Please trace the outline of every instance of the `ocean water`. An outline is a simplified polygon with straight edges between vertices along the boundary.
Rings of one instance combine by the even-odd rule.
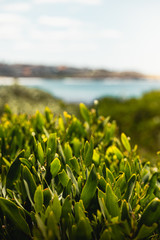
[[[92,103],[96,99],[107,96],[126,99],[133,97],[139,97],[143,94],[149,91],[154,90],[160,90],[160,80],[135,80],[130,79],[126,80],[114,79],[95,80],[87,79],[74,79],[70,78],[60,79],[53,79],[55,80],[36,78],[21,78],[18,80],[18,84],[29,87],[36,88],[43,90],[51,94],[56,97],[60,98],[68,102],[77,102]],[[13,79],[9,78],[0,79],[0,85],[9,85],[13,84]]]

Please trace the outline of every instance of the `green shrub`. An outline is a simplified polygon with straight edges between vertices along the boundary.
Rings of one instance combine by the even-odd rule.
[[[122,132],[120,140],[116,136],[116,126],[115,122],[109,122],[109,118],[99,116],[95,109],[88,110],[84,104],[80,104],[80,111],[84,121],[81,121],[75,117],[64,112],[64,116],[54,116],[47,107],[43,116],[38,110],[34,116],[29,117],[25,114],[17,115],[12,113],[8,107],[0,120],[0,197],[0,239],[45,239],[49,240],[54,239],[93,239],[97,240],[110,239],[116,240],[125,239],[158,239],[160,232],[160,176],[158,168],[152,168],[149,162],[142,164],[136,151],[137,147],[132,148],[127,136]]]
[[[99,100],[99,106],[98,104],[99,113],[104,116],[111,116],[111,119],[115,119],[119,128],[119,133],[124,132],[131,137],[133,143],[138,144],[140,155],[146,159],[152,159],[152,163],[159,159],[156,154],[157,151],[160,150],[160,95],[160,91],[155,92],[151,92],[144,94],[141,98],[135,99],[127,99],[123,100],[121,99],[107,98],[103,98]]]

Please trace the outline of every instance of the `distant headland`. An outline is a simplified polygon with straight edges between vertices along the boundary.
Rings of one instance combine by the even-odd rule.
[[[10,64],[0,63],[0,76],[3,77],[15,77],[13,78],[25,77],[29,78],[30,77],[51,78],[52,79],[57,78],[61,79],[62,78],[68,77],[73,78],[82,78],[99,79],[110,78],[131,79],[136,79],[134,80],[143,79],[160,79],[160,77],[159,76],[155,76],[145,75],[141,73],[132,71],[122,71],[124,72],[111,71],[104,69],[79,68],[74,67],[62,66],[48,66],[42,65],[20,64]]]

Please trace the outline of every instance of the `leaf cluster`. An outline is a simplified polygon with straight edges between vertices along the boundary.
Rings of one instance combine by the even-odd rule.
[[[152,168],[149,162],[142,164],[137,152],[137,147],[132,148],[128,137],[122,132],[120,139],[116,137],[116,132],[117,128],[115,122],[110,122],[108,118],[100,117],[95,109],[88,110],[84,104],[80,104],[80,112],[84,120],[81,121],[73,115],[72,116],[65,112],[63,116],[55,116],[47,107],[43,115],[37,111],[35,115],[29,117],[25,114],[17,115],[12,113],[8,106],[0,121],[0,216],[0,239],[44,239],[48,240],[55,239],[84,239],[88,240],[93,239],[97,240],[109,239],[113,240],[122,239],[158,239],[160,232],[159,218],[160,214],[160,176],[158,168]]]

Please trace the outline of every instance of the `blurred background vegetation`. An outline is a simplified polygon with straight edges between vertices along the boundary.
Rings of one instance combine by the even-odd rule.
[[[16,84],[9,86],[1,86],[0,89],[0,115],[2,115],[4,110],[4,107],[7,103],[11,109],[13,113],[21,113],[34,114],[38,109],[40,112],[44,112],[45,107],[48,106],[53,112],[57,114],[62,114],[64,110],[65,111],[75,114],[77,113],[77,109],[78,109],[76,104],[67,104],[63,101],[61,99],[55,98],[51,95],[41,90],[33,88],[29,88]]]
[[[131,137],[131,142],[134,144],[138,144],[139,150],[141,154],[146,160],[151,158],[154,162],[158,160],[159,156],[158,157],[156,152],[160,150],[160,92],[155,91],[148,93],[144,94],[141,98],[135,99],[124,100],[109,98],[100,99],[99,104],[99,114],[103,114],[105,116],[111,116],[111,120],[115,119],[119,130],[119,133],[124,132]]]
[[[110,116],[111,120],[115,120],[117,124],[117,133],[125,132],[131,139],[132,146],[137,143],[139,151],[144,160],[151,160],[155,162],[160,159],[157,153],[160,149],[160,92],[155,91],[146,94],[141,97],[142,98],[125,100],[112,98],[105,98],[99,99],[99,103],[98,107],[99,115]],[[54,97],[47,93],[40,90],[28,88],[23,87],[16,84],[12,86],[5,86],[0,88],[0,114],[2,115],[6,103],[9,105],[13,113],[22,113],[33,114],[37,109],[43,113],[46,106],[47,106],[56,114],[61,114],[66,111],[75,115],[79,117],[79,108],[78,104],[68,104],[61,100]],[[91,104],[89,107],[90,108],[94,107]]]

